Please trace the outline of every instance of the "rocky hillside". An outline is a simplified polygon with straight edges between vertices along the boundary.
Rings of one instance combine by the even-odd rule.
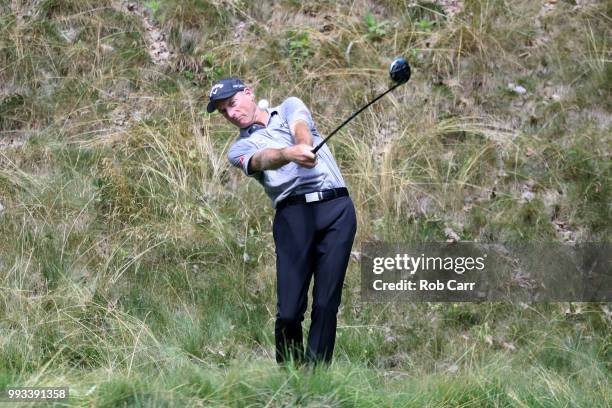
[[[604,0],[328,1],[157,0],[137,2],[118,0],[0,0],[0,329],[0,384],[72,384],[75,405],[226,405],[543,406],[610,406],[610,304],[367,304],[359,299],[359,244],[371,240],[397,241],[564,242],[609,241],[611,232],[612,4]],[[389,86],[387,64],[402,54],[414,68],[411,80],[359,116],[330,142],[357,208],[359,229],[340,310],[336,368],[313,376],[296,371],[288,378],[274,369],[272,332],[275,310],[274,252],[271,229],[274,211],[260,187],[227,164],[226,153],[237,132],[220,117],[204,112],[210,83],[224,76],[240,76],[274,106],[292,94],[307,102],[321,134],[328,134],[347,116]]]

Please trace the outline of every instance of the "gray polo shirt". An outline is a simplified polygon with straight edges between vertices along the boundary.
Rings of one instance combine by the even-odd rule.
[[[303,102],[297,97],[289,97],[279,106],[267,109],[269,119],[266,127],[256,124],[248,128],[241,129],[239,137],[232,145],[228,152],[228,158],[231,164],[242,169],[246,175],[256,178],[272,201],[274,209],[280,201],[290,195],[301,194],[335,188],[346,187],[338,167],[327,145],[323,146],[317,153],[318,158],[316,166],[311,169],[303,167],[291,162],[275,170],[258,171],[249,173],[248,168],[249,160],[257,151],[267,148],[284,148],[295,144],[289,125],[297,120],[302,120],[307,123],[313,136],[314,146],[323,140],[316,129],[309,110]]]

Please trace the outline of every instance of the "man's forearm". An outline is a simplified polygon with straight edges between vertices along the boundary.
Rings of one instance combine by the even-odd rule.
[[[293,162],[305,168],[312,168],[316,166],[316,157],[311,151],[311,145],[302,144],[298,144],[279,149],[277,148],[269,148],[258,151],[253,155],[249,161],[248,168],[249,172],[255,171],[274,170],[279,168],[291,162]]]
[[[249,171],[255,171],[274,170],[279,168],[290,162],[285,156],[282,149],[272,148],[268,148],[259,151],[252,156],[249,162]]]
[[[293,123],[290,130],[294,138],[295,144],[305,144],[311,146],[313,145],[313,138],[307,123],[301,120],[297,120],[297,121]]]

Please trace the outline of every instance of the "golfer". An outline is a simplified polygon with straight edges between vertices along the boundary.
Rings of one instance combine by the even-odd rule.
[[[207,110],[210,114],[216,109],[230,122],[241,130],[238,138],[229,149],[228,158],[231,164],[241,169],[247,176],[255,178],[263,187],[276,211],[273,224],[273,233],[276,250],[277,284],[277,311],[275,329],[276,361],[281,364],[291,360],[298,364],[305,363],[312,365],[331,362],[335,343],[338,310],[341,300],[342,287],[356,230],[355,210],[338,167],[327,145],[323,146],[316,155],[311,152],[313,144],[321,141],[309,110],[301,100],[291,96],[274,108],[259,109],[252,88],[246,86],[239,78],[225,78],[214,84],[210,92]],[[306,351],[303,346],[302,323],[307,306],[307,294],[313,274],[314,281],[311,323]]]

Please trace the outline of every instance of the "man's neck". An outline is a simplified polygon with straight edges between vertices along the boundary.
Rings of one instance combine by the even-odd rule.
[[[265,111],[258,108],[257,108],[255,116],[255,119],[254,124],[259,124],[263,126],[267,126],[269,114]]]

